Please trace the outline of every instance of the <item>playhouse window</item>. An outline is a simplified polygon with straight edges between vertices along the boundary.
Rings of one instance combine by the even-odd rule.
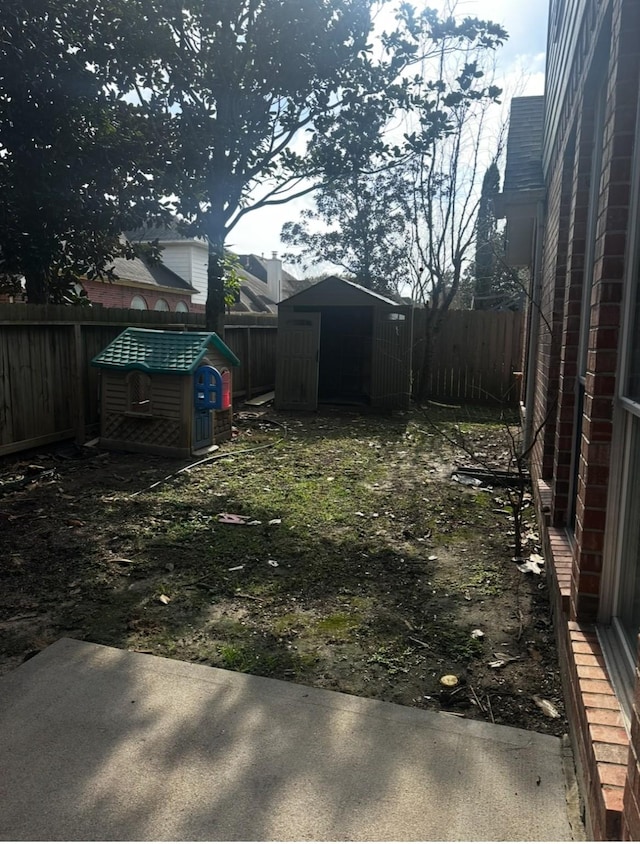
[[[144,414],[151,414],[151,377],[145,373],[133,371],[127,377],[128,399],[128,411],[133,413]]]

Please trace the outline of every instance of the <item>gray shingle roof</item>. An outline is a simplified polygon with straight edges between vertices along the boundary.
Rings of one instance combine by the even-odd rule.
[[[194,288],[184,279],[163,264],[148,264],[139,258],[129,260],[124,258],[116,258],[113,262],[114,270],[119,279],[137,283],[141,283],[176,289],[191,293],[196,292]]]
[[[503,193],[520,192],[545,188],[542,167],[542,151],[545,96],[514,97],[511,102],[505,173],[503,189]]]

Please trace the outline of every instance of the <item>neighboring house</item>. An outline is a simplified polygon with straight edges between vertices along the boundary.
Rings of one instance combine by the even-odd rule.
[[[636,0],[551,0],[545,98],[520,98],[513,101],[502,209],[508,221],[509,260],[531,268],[522,407],[538,513],[541,522],[568,716],[584,801],[588,838],[640,840],[640,687],[638,681],[638,635],[640,625],[640,3]]]
[[[197,292],[194,287],[162,263],[150,264],[140,258],[129,260],[117,257],[111,264],[117,277],[114,281],[82,278],[75,286],[76,293],[80,294],[84,291],[92,304],[113,308],[128,308],[140,310],[151,310],[181,312],[193,311],[192,298]],[[0,303],[12,303],[18,298],[4,294],[0,296]]]
[[[112,282],[83,279],[77,290],[83,288],[92,303],[108,307],[204,313],[207,296],[208,247],[204,240],[183,235],[175,225],[127,232],[126,237],[132,242],[146,243],[157,240],[161,248],[160,263],[151,264],[140,258],[129,260],[119,258],[114,260],[113,267],[117,278]],[[277,314],[277,306],[280,301],[308,287],[312,282],[299,280],[283,269],[281,260],[274,251],[269,259],[248,253],[239,257],[241,284],[236,300],[230,308],[231,313]],[[13,301],[13,297],[0,293],[0,303]]]
[[[162,263],[150,264],[139,258],[131,260],[118,258],[112,263],[117,279],[113,281],[82,280],[81,284],[92,303],[114,308],[184,312],[193,311],[192,298],[197,292],[194,287]]]
[[[277,303],[305,286],[282,268],[282,262],[274,251],[269,259],[250,254],[239,256],[241,283],[236,302],[231,307],[231,312],[277,314]],[[187,237],[179,232],[177,226],[152,228],[128,233],[129,240],[145,242],[157,240],[162,249],[161,256],[163,264],[195,288],[190,310],[204,312],[207,296],[208,247],[203,239]]]

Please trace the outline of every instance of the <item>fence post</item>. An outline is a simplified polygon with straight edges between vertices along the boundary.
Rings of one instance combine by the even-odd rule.
[[[252,350],[251,335],[251,326],[247,326],[246,330],[245,353],[244,369],[245,373],[245,394],[246,396],[245,401],[252,397],[252,392],[251,375],[252,365],[251,354]]]
[[[86,438],[85,433],[85,386],[84,372],[86,364],[84,353],[83,344],[82,328],[80,322],[73,323],[73,334],[75,367],[75,371],[76,417],[76,443],[79,447],[83,446]]]

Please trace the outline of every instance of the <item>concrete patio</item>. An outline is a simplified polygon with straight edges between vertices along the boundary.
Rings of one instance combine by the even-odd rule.
[[[0,681],[0,839],[11,840],[571,840],[560,740],[553,737],[282,682],[62,638]]]

